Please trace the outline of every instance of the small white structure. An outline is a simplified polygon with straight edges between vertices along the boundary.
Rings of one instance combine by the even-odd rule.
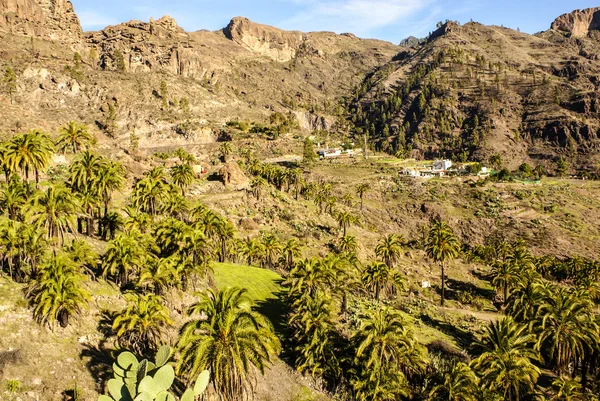
[[[64,165],[68,164],[68,162],[65,156],[66,155],[63,155],[55,154],[52,159],[52,164],[55,165]]]
[[[317,151],[317,153],[321,159],[325,158],[340,157],[342,153],[341,149],[337,148],[334,148],[330,149],[321,149]]]
[[[431,285],[429,281],[422,281],[422,288],[431,288]]]
[[[452,166],[452,161],[450,160],[436,160],[433,165],[433,170],[436,171],[444,171],[449,170]]]

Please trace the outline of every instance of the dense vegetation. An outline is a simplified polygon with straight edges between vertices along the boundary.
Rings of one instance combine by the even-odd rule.
[[[39,129],[18,135],[0,145],[0,161],[6,180],[0,185],[0,249],[3,274],[25,286],[34,319],[58,332],[69,325],[88,307],[90,281],[107,281],[120,288],[128,306],[107,317],[105,335],[115,341],[115,346],[151,360],[156,356],[169,330],[178,329],[174,359],[178,378],[191,387],[204,370],[211,372],[209,392],[224,400],[242,400],[252,395],[255,379],[280,353],[299,371],[316,379],[335,399],[378,400],[469,400],[592,399],[599,393],[600,373],[600,262],[579,258],[533,257],[524,241],[509,243],[500,238],[475,247],[460,241],[446,222],[434,218],[422,238],[407,239],[395,234],[383,236],[374,250],[375,260],[359,260],[357,239],[348,229],[359,223],[364,199],[372,188],[361,183],[353,193],[338,194],[331,183],[306,180],[304,170],[314,158],[309,145],[305,147],[306,164],[287,167],[259,162],[249,151],[238,152],[240,166],[252,177],[251,192],[259,202],[271,193],[288,193],[290,198],[313,203],[318,212],[331,215],[340,226],[340,235],[325,258],[304,257],[301,242],[267,231],[254,238],[240,238],[232,221],[185,195],[196,178],[191,166],[195,158],[179,149],[179,162],[168,169],[159,163],[133,181],[123,166],[95,152],[92,136],[84,126],[73,121],[61,129],[56,141]],[[495,299],[505,316],[490,322],[481,335],[461,354],[442,342],[425,346],[417,341],[406,294],[408,282],[397,260],[409,249],[422,250],[441,273],[440,302],[444,306],[446,273],[456,258],[490,265],[492,274],[488,278],[501,294]],[[213,274],[213,261],[243,263],[277,271],[284,275],[284,316],[275,316],[273,322],[260,313],[242,288],[215,289]],[[175,329],[170,296],[175,292],[200,292],[194,303],[187,307],[185,324]],[[74,153],[68,168],[50,167],[54,151]],[[237,151],[226,141],[219,151],[224,159]],[[114,207],[116,197],[122,207]]]

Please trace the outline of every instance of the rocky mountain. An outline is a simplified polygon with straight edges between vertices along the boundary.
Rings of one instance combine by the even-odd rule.
[[[349,115],[356,127],[357,135],[368,134],[378,149],[409,154],[415,157],[448,157],[486,161],[493,154],[498,154],[514,169],[525,161],[551,168],[559,158],[565,158],[585,170],[599,161],[600,137],[600,100],[597,95],[600,84],[600,41],[591,29],[596,26],[597,11],[590,9],[560,17],[552,24],[552,29],[536,35],[530,35],[501,27],[469,23],[463,26],[449,22],[432,34],[424,44],[405,49],[389,62],[367,77],[359,87],[349,109]],[[583,37],[583,25],[589,34]]]
[[[560,16],[551,24],[551,29],[572,34],[574,36],[579,37],[588,36],[591,32],[600,30],[600,7],[590,8],[582,10],[577,10]]]
[[[294,113],[300,127],[307,131],[332,128],[343,116],[337,100],[349,94],[367,72],[391,59],[400,48],[388,42],[361,39],[349,34],[288,32],[252,22],[244,18],[234,18],[223,30],[186,32],[169,16],[147,22],[133,21],[107,27],[101,31],[81,33],[81,27],[65,28],[59,39],[53,40],[48,32],[73,20],[66,11],[63,19],[53,20],[45,16],[66,5],[59,0],[11,0],[15,4],[3,8],[6,23],[0,48],[4,55],[0,67],[11,64],[17,72],[18,87],[14,104],[9,104],[0,128],[14,131],[16,126],[40,126],[53,131],[69,119],[76,118],[105,131],[109,110],[113,108],[111,136],[120,141],[128,141],[131,131],[142,136],[141,145],[163,146],[181,144],[186,141],[203,142],[217,136],[226,122],[233,120],[245,120],[266,123],[273,112]],[[82,57],[82,64],[73,70],[75,49]],[[77,46],[61,46],[65,38],[78,39]],[[163,107],[162,95],[168,96],[167,108]],[[190,107],[178,107],[182,98]],[[161,94],[162,81],[169,94]],[[186,135],[181,135],[184,122]]]
[[[134,131],[140,138],[140,147],[157,148],[214,141],[227,122],[244,120],[267,124],[272,113],[291,113],[304,133],[325,129],[344,136],[368,134],[377,149],[420,157],[448,157],[483,160],[498,152],[513,166],[525,161],[551,166],[558,158],[568,158],[574,165],[585,168],[598,160],[600,126],[598,9],[587,9],[558,17],[547,32],[530,35],[505,28],[471,23],[462,26],[449,22],[430,35],[425,41],[409,40],[398,46],[384,41],[360,39],[350,34],[289,32],[236,17],[222,30],[186,32],[169,16],[147,22],[133,21],[107,27],[100,31],[83,33],[71,3],[65,0],[0,0],[1,69],[9,65],[17,71],[17,90],[11,102],[7,93],[0,100],[6,105],[0,129],[14,133],[23,127],[39,126],[52,131],[73,117],[95,127],[108,148],[114,148],[113,141],[125,144]],[[79,52],[81,61],[75,59],[75,51]]]
[[[77,16],[74,11],[72,3],[67,0],[0,0],[0,31],[6,31],[15,34],[34,36],[45,39],[66,41],[72,43],[80,41],[82,37],[82,30]]]

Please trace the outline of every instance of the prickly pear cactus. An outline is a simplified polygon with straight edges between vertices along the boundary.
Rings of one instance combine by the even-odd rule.
[[[109,380],[107,384],[107,394],[99,396],[98,401],[176,401],[177,399],[169,390],[175,379],[175,373],[173,367],[168,362],[173,351],[169,346],[165,345],[158,350],[154,363],[147,360],[140,361],[131,353],[126,351],[120,354],[113,365],[114,378]],[[198,377],[193,388],[185,390],[179,401],[195,401],[196,397],[202,394],[208,386],[209,380],[209,371],[204,371]]]

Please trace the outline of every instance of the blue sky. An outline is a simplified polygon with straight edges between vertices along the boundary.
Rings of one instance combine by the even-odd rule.
[[[306,31],[327,30],[339,33],[351,32],[361,37],[384,39],[396,43],[410,35],[421,37],[434,29],[436,22],[447,19],[457,20],[463,23],[472,20],[486,24],[502,25],[530,33],[548,29],[554,18],[563,13],[600,5],[588,0],[550,0],[542,1],[520,0],[324,0],[222,0],[218,1],[200,0],[173,0],[169,1],[143,0],[71,0],[85,30],[97,30],[104,27],[133,19],[147,21],[150,17],[157,18],[167,14],[175,18],[180,26],[189,31],[204,29],[216,30],[225,26],[233,16],[245,16],[254,21],[282,28]]]

